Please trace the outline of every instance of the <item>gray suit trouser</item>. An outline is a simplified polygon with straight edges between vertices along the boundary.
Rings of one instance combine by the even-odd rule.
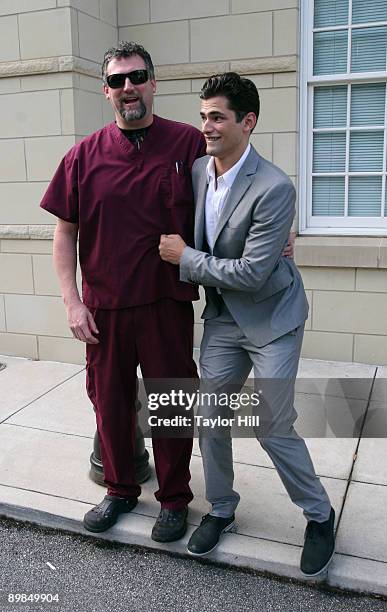
[[[271,406],[274,424],[277,418],[285,425],[278,436],[275,427],[273,435],[265,432],[265,437],[259,437],[259,427],[255,431],[258,440],[271,459],[292,501],[302,508],[306,519],[321,522],[328,520],[331,507],[330,501],[326,492],[315,472],[309,452],[303,439],[294,430],[293,424],[297,416],[294,406],[294,389],[304,330],[302,326],[263,347],[256,347],[248,340],[233,319],[224,305],[218,318],[205,321],[200,360],[201,379],[204,386],[218,393],[237,380],[245,382],[253,366],[254,370],[254,379],[281,379],[281,392],[276,394]],[[233,489],[234,479],[231,435],[215,437],[199,431],[199,441],[204,470],[207,500],[212,504],[211,514],[220,517],[230,517],[235,511],[240,499],[239,494]],[[204,417],[213,415],[211,407],[201,404],[198,411]]]

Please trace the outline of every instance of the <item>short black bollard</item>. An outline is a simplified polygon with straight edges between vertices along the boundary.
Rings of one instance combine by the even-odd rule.
[[[151,474],[151,469],[149,463],[149,454],[145,447],[145,445],[143,433],[136,418],[135,447],[135,475],[136,483],[139,484],[143,483],[149,479]],[[96,483],[102,486],[106,486],[104,480],[103,465],[102,465],[98,432],[97,430],[94,435],[93,450],[90,456],[90,463],[91,465],[89,473],[90,478]],[[141,403],[137,397],[135,406],[136,410],[136,417],[141,408]],[[139,386],[137,379],[136,389],[138,397]]]
[[[140,484],[148,480],[151,474],[151,470],[149,464],[149,454],[145,447],[144,437],[141,429],[137,423],[136,429],[135,448],[135,475],[137,484]],[[106,486],[104,482],[103,466],[101,459],[98,433],[96,430],[94,437],[93,451],[90,456],[90,463],[91,465],[89,475],[93,481],[102,486]]]

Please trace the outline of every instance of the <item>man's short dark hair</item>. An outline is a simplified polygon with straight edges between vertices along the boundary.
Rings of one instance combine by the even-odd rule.
[[[204,100],[219,96],[224,96],[228,101],[229,108],[235,112],[237,122],[241,121],[247,113],[253,112],[258,120],[260,105],[259,95],[255,84],[249,79],[242,77],[234,72],[227,72],[225,73],[213,75],[206,80],[200,92],[200,98]]]
[[[117,47],[110,48],[105,52],[102,65],[102,75],[103,81],[106,85],[107,67],[109,62],[114,58],[130,57],[134,55],[138,55],[142,58],[149,73],[150,80],[155,78],[154,67],[150,54],[142,45],[134,42],[120,41]]]

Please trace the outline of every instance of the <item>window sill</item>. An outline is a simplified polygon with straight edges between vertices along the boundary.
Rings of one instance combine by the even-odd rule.
[[[297,236],[295,246],[295,260],[298,266],[318,267],[371,268],[379,268],[383,269],[387,268],[387,238],[380,237],[338,236]]]

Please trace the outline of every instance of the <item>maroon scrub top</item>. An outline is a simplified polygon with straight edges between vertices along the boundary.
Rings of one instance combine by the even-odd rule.
[[[71,149],[62,160],[41,202],[41,207],[62,219],[79,225],[79,259],[82,272],[83,300],[90,307],[105,309],[123,308],[151,303],[165,297],[183,301],[198,299],[197,288],[179,280],[179,267],[160,260],[158,248],[161,234],[179,233],[189,246],[193,243],[194,206],[191,179],[191,168],[195,159],[205,154],[205,143],[202,134],[194,127],[155,116],[140,149],[131,144],[114,122],[85,138]]]

